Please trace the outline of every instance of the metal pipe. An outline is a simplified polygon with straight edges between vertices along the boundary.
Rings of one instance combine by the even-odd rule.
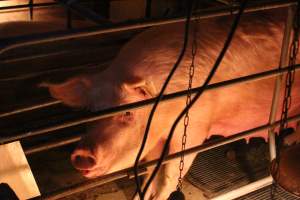
[[[264,187],[271,185],[273,180],[271,176],[267,176],[269,177],[263,178],[259,180],[233,190],[226,193],[213,198],[210,200],[232,200],[247,194],[251,192],[255,191]]]
[[[286,66],[288,65],[289,47],[291,37],[291,33],[293,25],[293,10],[291,5],[288,10],[288,15],[286,21],[283,39],[282,43],[282,47],[280,60],[279,67]],[[272,124],[276,121],[276,116],[279,105],[280,93],[280,89],[282,84],[283,74],[279,74],[275,80],[275,84],[273,96],[271,108],[269,119],[269,123]],[[276,155],[276,148],[275,133],[274,128],[271,127],[269,130],[269,142],[270,158],[271,160],[275,159]]]
[[[42,197],[37,197],[29,200],[35,200],[39,199],[48,200],[54,200],[90,189],[115,180],[126,177],[132,177],[133,171],[134,170],[132,167],[124,169],[103,176],[98,178],[80,183],[46,194],[42,195]],[[249,136],[259,131],[263,131],[268,129],[272,126],[277,126],[281,123],[278,121],[272,125],[268,124],[253,128],[233,135],[229,137],[220,139],[212,142],[202,144],[185,150],[181,152],[178,152],[167,156],[163,163],[166,163],[176,159],[180,158],[182,154],[189,155],[202,152],[237,141]],[[146,168],[156,165],[158,159],[156,159],[151,161],[145,162],[139,165],[140,167],[140,173],[144,173]],[[289,122],[296,121],[300,120],[300,114],[289,118],[288,119]]]
[[[58,147],[64,146],[70,144],[80,141],[81,137],[82,136],[74,136],[60,140],[54,141],[56,142],[50,142],[42,143],[42,144],[31,147],[24,149],[24,153],[27,155],[28,155],[43,151]]]
[[[33,0],[29,0],[28,4],[29,6],[29,19],[32,20],[33,20],[33,11],[34,9],[33,4],[34,4]]]
[[[84,7],[78,4],[77,0],[55,0],[58,2],[67,9],[69,10],[69,9],[81,16],[97,24],[101,24],[110,23],[109,20],[97,14],[91,10]]]
[[[39,104],[38,104],[31,106],[18,109],[3,113],[0,113],[0,118],[8,117],[9,116],[22,113],[25,112],[32,111],[34,110],[43,108],[59,104],[62,102],[58,100],[50,101],[49,101]]]
[[[31,5],[27,4],[22,4],[20,5],[8,6],[0,7],[0,11],[5,10],[9,10],[18,9],[27,8],[31,6]],[[56,5],[58,5],[58,3],[54,2],[51,2],[47,3],[38,3],[32,4],[32,8],[33,7],[48,7]]]
[[[158,19],[159,20],[142,21],[130,23],[120,23],[103,27],[96,27],[80,29],[69,32],[64,31],[62,32],[54,32],[50,33],[38,34],[27,36],[11,38],[8,38],[3,41],[1,46],[0,55],[7,51],[12,49],[29,45],[38,44],[63,40],[72,39],[109,33],[132,30],[154,26],[176,23],[185,21],[185,17],[178,17],[180,18]],[[269,9],[280,8],[289,6],[295,4],[296,0],[270,0],[272,1],[257,2],[249,3],[249,7],[245,9],[245,12],[251,12]],[[230,7],[226,6],[228,7],[213,8],[202,10],[197,13],[191,18],[192,20],[209,18],[221,16],[231,15],[238,12],[239,6],[234,6]]]
[[[58,130],[91,122],[107,117],[113,116],[127,111],[136,109],[144,107],[154,103],[156,98],[152,98],[146,100],[128,104],[115,107],[116,108],[110,108],[100,111],[91,114],[91,116],[76,120],[65,122],[65,123],[32,131],[26,132],[18,135],[6,137],[0,137],[0,144],[8,143],[14,141],[29,137],[35,136]],[[219,88],[231,86],[236,84],[248,82],[267,78],[275,76],[281,73],[284,73],[288,71],[289,67],[284,68],[276,69],[256,74],[250,75],[229,80],[211,84],[207,87],[205,91],[210,90],[218,89]],[[167,101],[172,100],[186,96],[187,90],[183,90],[185,91],[181,91],[169,94],[163,96],[162,103]],[[198,87],[191,90],[191,94],[195,93],[202,87]],[[300,68],[300,64],[299,64],[294,67],[297,72]]]

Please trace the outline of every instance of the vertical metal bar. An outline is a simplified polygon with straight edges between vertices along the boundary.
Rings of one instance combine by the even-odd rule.
[[[33,4],[33,0],[29,0],[29,4],[28,2],[29,8],[29,14],[30,20],[33,20],[33,6],[34,8]]]
[[[72,13],[71,9],[67,8],[67,29],[72,29]]]
[[[282,43],[282,47],[280,61],[280,68],[288,65],[288,59],[289,47],[291,35],[294,9],[293,10],[293,6],[288,7],[288,15],[286,21],[283,39]],[[275,86],[274,90],[272,103],[270,115],[269,119],[269,123],[273,125],[276,120],[276,116],[278,107],[279,106],[280,88],[282,82],[283,76],[283,74],[279,74],[281,75],[278,75],[275,81]],[[276,157],[276,151],[275,134],[274,127],[271,127],[268,132],[269,136],[269,144],[270,156],[271,160],[275,159]]]
[[[151,16],[152,4],[152,0],[146,0],[146,5],[145,16],[146,18],[150,18]]]

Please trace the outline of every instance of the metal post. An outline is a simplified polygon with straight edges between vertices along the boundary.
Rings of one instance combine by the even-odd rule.
[[[72,29],[72,12],[70,8],[66,8],[67,16],[67,29]]]
[[[290,42],[293,18],[293,9],[291,5],[288,9],[288,14],[286,22],[283,40],[282,44],[282,48],[280,60],[280,69],[284,66],[288,65],[288,60],[289,46]],[[275,86],[274,90],[272,103],[270,115],[269,119],[269,123],[272,124],[275,122],[276,118],[277,110],[279,105],[280,93],[280,88],[282,83],[283,75],[284,74],[279,74],[276,79],[275,82]],[[275,159],[276,157],[276,146],[274,128],[271,127],[269,130],[269,142],[270,156],[271,160]]]
[[[29,0],[29,4],[28,2],[29,6],[29,10],[30,20],[33,20],[33,4],[34,4],[33,0]]]
[[[145,15],[146,18],[151,18],[152,3],[152,0],[146,0],[146,4]]]

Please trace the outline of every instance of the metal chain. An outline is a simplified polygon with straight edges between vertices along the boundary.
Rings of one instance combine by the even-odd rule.
[[[287,122],[288,112],[291,106],[292,100],[291,92],[292,90],[292,86],[294,81],[295,75],[295,70],[296,58],[298,53],[299,47],[299,16],[300,12],[298,4],[297,9],[294,17],[293,28],[293,39],[292,43],[290,47],[289,64],[290,67],[286,76],[286,84],[284,96],[282,111],[281,115],[280,126],[280,131],[281,131],[287,128],[288,124]]]
[[[188,77],[189,75],[189,80],[187,92],[186,105],[187,106],[190,104],[192,97],[191,91],[192,87],[194,74],[195,70],[195,59],[197,51],[197,43],[198,21],[199,19],[197,18],[194,22],[193,34],[192,51],[192,60],[191,64],[189,68],[189,72]],[[189,115],[189,111],[187,111],[184,118],[184,127],[182,139],[182,149],[180,150],[184,151],[186,147],[187,135],[187,131],[189,123],[190,118]],[[184,164],[184,153],[181,153],[181,155],[179,167],[179,176],[178,181],[177,190],[181,191],[182,187],[183,176]]]

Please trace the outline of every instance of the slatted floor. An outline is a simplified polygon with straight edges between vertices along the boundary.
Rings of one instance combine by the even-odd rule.
[[[266,200],[270,199],[274,200],[298,200],[299,198],[288,193],[279,187],[275,190],[273,197],[273,199],[271,197],[271,186],[269,186],[248,194],[239,198],[235,199],[236,200]]]
[[[188,181],[192,183],[195,186],[202,190],[207,198],[211,198],[240,187],[254,181],[262,178],[268,176],[268,166],[269,162],[268,157],[268,147],[264,141],[258,140],[252,140],[248,146],[244,141],[240,141],[227,145],[199,154],[195,160],[187,176]]]

